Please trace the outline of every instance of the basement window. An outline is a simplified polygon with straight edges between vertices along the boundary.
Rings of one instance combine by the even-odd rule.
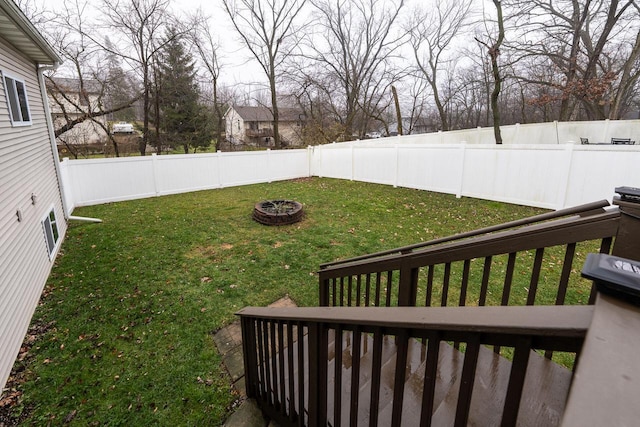
[[[53,260],[60,238],[57,224],[57,220],[53,206],[49,212],[42,221],[49,258]]]
[[[31,125],[31,117],[28,102],[25,83],[21,80],[3,73],[3,78],[5,93],[10,114],[10,118],[13,126],[22,126]]]

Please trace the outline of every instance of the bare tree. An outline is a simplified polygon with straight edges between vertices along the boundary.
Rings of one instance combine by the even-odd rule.
[[[37,28],[41,28],[45,23],[49,21],[50,17],[48,11],[43,7],[32,0],[14,0],[15,3],[27,17],[31,23],[35,25]]]
[[[323,93],[322,97],[330,102],[337,119],[343,124],[343,139],[352,139],[356,129],[360,137],[366,132],[370,119],[384,122],[381,112],[385,110],[390,100],[386,94],[391,84],[399,79],[400,73],[392,60],[398,47],[403,41],[405,33],[394,34],[395,24],[404,5],[404,0],[310,0],[316,10],[318,30],[317,37],[309,41],[308,45],[310,64],[314,67],[315,73],[306,73],[305,78],[310,81]]]
[[[279,132],[279,118],[277,92],[277,77],[283,62],[295,46],[293,39],[288,37],[293,29],[294,24],[307,0],[223,0],[224,7],[240,37],[259,64],[268,79],[271,99],[271,110],[273,118],[274,143],[276,148],[281,148],[281,142]]]
[[[445,81],[452,79],[453,74],[443,75],[443,71],[448,68],[442,66],[442,62],[451,62],[453,58],[446,55],[452,43],[460,34],[471,18],[471,8],[472,2],[468,0],[462,1],[449,0],[432,2],[427,9],[416,9],[406,28],[410,35],[410,42],[415,60],[417,74],[426,80],[430,86],[441,123],[441,129],[447,131],[450,127],[446,110],[447,99],[442,98],[439,86],[439,76],[443,76]]]
[[[220,50],[219,43],[211,32],[208,19],[206,20],[198,20],[193,27],[192,38],[203,65],[210,78],[213,109],[216,121],[215,134],[216,144],[220,144],[222,140],[222,134],[224,126],[224,119],[223,121],[224,111],[219,92],[220,76],[222,67],[219,54]]]
[[[108,44],[94,35],[90,35],[91,39],[102,48],[111,53],[121,56],[131,67],[139,72],[142,83],[143,121],[143,134],[139,146],[140,155],[145,155],[147,144],[149,140],[149,126],[152,109],[151,94],[153,78],[153,62],[158,53],[172,39],[162,38],[170,18],[168,10],[169,0],[132,0],[125,2],[117,0],[102,0],[102,22],[116,38],[113,44]],[[175,34],[181,35],[184,31]]]
[[[639,33],[637,23],[640,18],[637,0],[507,0],[506,4],[509,8],[514,24],[513,31],[518,42],[513,44],[512,50],[520,53],[526,66],[521,66],[519,78],[530,84],[549,87],[543,98],[535,99],[537,103],[559,103],[559,120],[567,120],[577,117],[579,106],[585,112],[587,119],[619,118],[638,80],[640,68],[637,60],[640,49]],[[548,66],[550,62],[558,77],[540,81],[529,73],[533,70],[536,75],[543,74],[535,69]]]
[[[128,83],[123,81],[114,81],[101,65],[106,61],[104,51],[98,48],[86,34],[91,31],[85,15],[86,2],[75,0],[64,1],[62,11],[53,15],[45,11],[41,12],[43,18],[40,22],[42,30],[48,34],[52,43],[60,53],[65,65],[58,72],[47,74],[47,88],[57,116],[55,123],[55,136],[66,145],[71,153],[77,152],[70,144],[71,138],[62,136],[75,128],[87,121],[93,122],[91,126],[87,126],[79,133],[86,134],[90,128],[99,128],[111,141],[114,146],[114,152],[118,155],[117,142],[112,138],[107,125],[106,117],[114,113],[131,107],[140,97],[138,92],[132,91],[125,96],[115,100],[109,94],[116,86]],[[58,74],[64,74],[67,78],[61,79]]]
[[[505,36],[505,32],[501,0],[493,0],[494,6],[496,7],[497,17],[496,21],[498,26],[498,34],[495,41],[488,43],[477,38],[476,39],[479,43],[486,47],[491,63],[494,86],[490,97],[493,122],[494,133],[496,144],[502,144],[502,140],[500,128],[500,111],[498,101],[502,84],[502,77],[500,73],[500,69],[498,63],[498,57],[500,54],[500,48]]]
[[[638,90],[637,86],[640,79],[640,66],[638,66],[640,59],[640,29],[638,29],[635,40],[630,46],[629,51],[628,60],[625,61],[620,73],[619,78],[618,90],[612,100],[609,115],[609,119],[617,119],[622,116],[623,108],[625,103],[630,103],[633,95],[637,95]],[[640,4],[633,3],[636,13],[636,19],[640,19]]]
[[[416,128],[425,123],[428,105],[427,104],[427,97],[430,96],[429,87],[428,83],[423,78],[410,78],[410,85],[405,90],[411,102],[408,108],[407,123],[408,127],[402,130],[407,134],[412,134]]]

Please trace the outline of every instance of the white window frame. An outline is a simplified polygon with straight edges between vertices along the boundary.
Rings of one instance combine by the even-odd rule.
[[[53,205],[51,207],[41,221],[42,223],[45,241],[50,261],[54,258],[61,241],[60,231],[58,226],[58,222],[54,207]]]
[[[10,120],[13,126],[28,126],[32,124],[32,115],[29,106],[27,91],[25,81],[5,72],[2,72],[2,79]],[[25,112],[28,117],[25,118]]]

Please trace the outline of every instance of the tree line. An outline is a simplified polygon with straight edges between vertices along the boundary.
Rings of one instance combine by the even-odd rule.
[[[172,13],[171,0],[96,0],[90,4],[100,12],[88,17],[87,4],[80,0],[65,0],[65,11],[38,10],[27,0],[19,4],[54,43],[68,63],[64,70],[78,78],[101,82],[105,90],[98,109],[117,118],[135,114],[142,122],[141,154],[149,144],[157,148],[179,140],[185,151],[223,140],[223,115],[228,105],[249,103],[268,107],[272,111],[275,145],[280,148],[278,129],[279,106],[296,107],[305,113],[304,141],[309,144],[361,138],[371,131],[410,133],[420,129],[449,130],[494,125],[496,144],[501,142],[498,125],[553,121],[637,118],[640,107],[640,6],[636,0],[236,0],[223,0],[219,16],[205,17],[200,11],[188,16]],[[264,91],[243,92],[242,87],[224,84],[225,69],[218,37],[221,19],[230,23],[248,55],[259,65],[265,80]],[[89,110],[86,119],[93,120]]]

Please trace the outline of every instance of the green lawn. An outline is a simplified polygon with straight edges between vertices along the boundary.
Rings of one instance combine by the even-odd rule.
[[[212,339],[213,332],[234,320],[234,312],[245,306],[265,306],[287,294],[301,306],[317,305],[318,267],[323,262],[377,251],[533,215],[542,210],[414,190],[346,181],[314,178],[193,193],[75,209],[74,215],[102,218],[103,224],[72,223],[32,323],[41,332],[25,360],[16,364],[28,381],[22,385],[22,405],[14,409],[14,416],[23,410],[23,423],[39,425],[218,425],[226,418],[235,400]],[[307,215],[303,223],[279,228],[262,226],[251,219],[252,206],[262,199],[290,198],[303,202]]]

